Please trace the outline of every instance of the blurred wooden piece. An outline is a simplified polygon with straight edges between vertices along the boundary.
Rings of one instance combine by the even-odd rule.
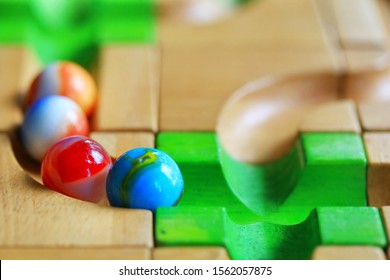
[[[221,146],[231,157],[238,161],[257,164],[270,162],[281,158],[291,149],[297,138],[300,124],[307,112],[319,106],[338,99],[338,85],[339,81],[336,75],[328,74],[297,75],[297,76],[262,78],[237,90],[225,104],[220,114],[216,128]]]
[[[140,147],[147,147],[154,148],[155,144],[155,138],[153,133],[147,132],[92,132],[90,137],[100,143],[107,151],[110,155],[114,157],[118,157],[128,150]]]
[[[198,247],[194,246],[192,247],[158,247],[153,250],[153,259],[156,260],[228,260],[230,259],[227,252],[225,248],[221,247],[208,247],[200,246]]]
[[[347,72],[353,72],[370,69],[381,69],[389,64],[389,38],[379,9],[377,1],[369,0],[332,0],[335,9],[336,21],[339,31],[340,44],[344,51],[347,63]]]
[[[28,88],[34,76],[37,72],[40,66],[39,62],[33,54],[28,48],[19,46],[0,46],[0,75],[1,79],[0,96],[0,131],[4,132],[8,131],[21,122],[22,118],[21,99],[24,93]]]
[[[389,111],[390,105],[390,101],[385,102],[374,102],[362,103],[358,105],[358,109],[363,129],[366,131],[386,131],[390,130],[390,116]]]
[[[381,208],[383,220],[384,225],[387,235],[389,241],[390,239],[390,206],[385,206]],[[390,261],[390,243],[388,243],[387,250],[387,257]],[[387,205],[389,205],[388,203]]]
[[[0,131],[6,131],[18,123],[21,119],[20,109],[18,107],[18,102],[17,98],[19,89],[19,79],[21,71],[23,54],[23,48],[15,47],[0,47],[0,75],[1,79],[0,96],[0,110],[1,114],[0,121]]]
[[[390,102],[390,78],[390,68],[382,70],[374,71],[351,72],[345,73],[344,77],[343,88],[343,94],[345,98],[349,98],[354,100],[357,104],[362,103],[371,103]]]
[[[316,108],[306,114],[300,126],[300,130],[304,132],[351,132],[360,133],[361,130],[354,102],[350,100],[342,100],[338,101],[327,103]]]
[[[364,133],[364,139],[368,161],[367,184],[368,204],[371,206],[380,207],[390,205],[390,133],[375,133],[371,132],[369,133]]]
[[[91,260],[147,260],[151,258],[151,249],[146,248],[124,247],[117,248],[113,247],[58,247],[44,248],[27,247],[25,248],[0,248],[0,259],[17,260]]]
[[[100,131],[104,130],[109,131],[134,130],[157,131],[158,125],[158,93],[159,73],[158,56],[157,47],[150,45],[131,45],[103,45],[100,53],[99,70],[97,82],[99,89],[99,98],[97,107],[94,118],[94,123],[93,128]]]
[[[102,247],[151,248],[153,244],[153,228],[152,213],[148,211],[124,209],[103,206],[82,201],[65,196],[43,187],[27,176],[20,167],[14,157],[8,134],[0,134],[0,145],[3,149],[0,158],[0,165],[2,169],[2,176],[0,176],[0,232],[0,248],[20,249],[34,247],[40,248],[75,247]]]
[[[341,42],[344,47],[357,48],[369,48],[385,47],[384,42],[386,42],[386,31],[378,9],[377,2],[376,0],[332,0],[336,13],[336,18],[339,29]]]
[[[313,253],[312,258],[314,260],[385,260],[386,258],[385,254],[382,248],[373,246],[344,246],[340,245],[338,246],[318,246]]]
[[[346,63],[346,59],[342,49],[340,45],[339,32],[337,24],[335,9],[333,1],[313,0],[314,7],[321,26],[323,37],[325,38],[325,42],[331,56],[338,72],[344,71]]]
[[[214,131],[218,117],[223,105],[231,94],[245,84],[265,75],[326,71],[335,72],[336,67],[326,45],[317,16],[314,11],[312,0],[293,0],[288,2],[281,0],[271,1],[249,1],[236,9],[230,16],[211,23],[200,25],[189,24],[167,16],[161,16],[159,23],[163,60],[161,71],[161,98],[160,131]],[[163,2],[172,2],[172,0],[160,1]]]

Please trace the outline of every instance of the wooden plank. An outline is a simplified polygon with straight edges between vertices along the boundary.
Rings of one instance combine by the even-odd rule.
[[[1,114],[0,123],[0,131],[8,131],[21,122],[23,116],[21,108],[21,98],[28,87],[38,67],[38,63],[32,53],[26,48],[19,46],[9,46],[0,46],[0,76],[3,77],[0,89],[0,110]]]
[[[213,246],[207,247],[203,246],[195,247],[188,247],[182,246],[184,247],[158,247],[153,250],[153,259],[156,260],[228,260],[230,259],[227,252],[226,252],[225,248],[221,247],[211,247]]]
[[[333,1],[313,0],[314,7],[320,22],[322,30],[323,35],[328,49],[337,68],[340,72],[344,71],[346,66],[346,60],[344,52],[340,43],[339,36],[339,32],[337,24],[337,20],[335,8]]]
[[[339,101],[327,103],[325,105],[321,105],[316,108],[308,113],[304,118],[302,122],[300,127],[300,131],[307,132],[332,132],[351,132],[360,133],[361,130],[354,102],[350,100],[342,100],[344,101]]]
[[[334,7],[335,5],[336,19],[338,25],[341,42],[345,48],[383,48],[387,46],[386,43],[387,39],[386,32],[376,0],[332,0]]]
[[[385,132],[379,133],[370,132],[368,133],[364,133],[364,141],[368,158],[367,183],[368,204],[372,206],[379,207],[390,205],[390,137],[390,133]]]
[[[93,126],[94,130],[134,130],[157,131],[158,125],[158,96],[159,92],[158,88],[159,78],[158,51],[156,47],[152,45],[138,45],[132,44],[128,45],[112,44],[102,45],[99,61],[99,72],[97,82],[99,89],[99,99],[93,122]]]
[[[0,259],[5,260],[146,260],[151,259],[151,249],[147,248],[127,247],[115,248],[117,247],[63,247],[47,248],[43,247],[39,248],[32,247],[20,248],[4,248],[0,248]]]
[[[380,12],[378,8],[378,1],[368,0],[333,0],[333,4],[335,8],[336,20],[336,24],[339,30],[339,37],[340,43],[344,51],[347,63],[346,71],[350,71],[354,72],[362,70],[375,69],[382,68],[387,61],[389,54],[389,38]]]
[[[382,248],[373,246],[344,246],[340,245],[338,246],[318,246],[315,250],[312,256],[312,260],[385,260],[386,258],[385,254]]]
[[[243,85],[260,77],[266,75],[297,72],[317,72],[325,70],[334,72],[336,68],[332,57],[327,47],[311,0],[294,0],[286,2],[282,0],[272,1],[252,1],[241,7],[230,17],[225,20],[206,25],[193,25],[184,23],[168,17],[161,17],[159,22],[161,43],[164,62],[161,69],[161,102],[160,131],[187,131],[191,130],[202,131],[214,131],[217,117],[223,105],[231,94]]]
[[[65,196],[45,188],[27,176],[18,164],[14,157],[8,134],[0,134],[0,144],[2,151],[0,158],[0,165],[3,171],[0,180],[0,235],[0,248],[48,247],[66,247],[70,246],[83,247],[110,246],[115,247],[142,247],[149,248],[153,246],[153,228],[152,213],[148,211],[114,208],[82,201]]]
[[[390,206],[385,206],[381,208],[381,212],[383,220],[383,222],[387,236],[389,242],[387,246],[387,257],[390,261]]]
[[[358,110],[362,125],[363,129],[366,131],[385,131],[390,130],[390,115],[388,111],[390,105],[390,101],[384,101],[382,102],[361,102],[358,106]]]
[[[1,114],[0,123],[0,131],[6,131],[21,121],[20,107],[18,109],[18,101],[16,96],[19,90],[18,86],[19,78],[21,70],[23,53],[23,49],[16,47],[0,47],[0,77],[7,77],[2,80],[2,85],[0,88],[0,110]]]
[[[95,131],[90,134],[90,137],[100,143],[107,151],[110,155],[114,157],[118,157],[127,151],[134,148],[143,147],[147,147],[154,148],[155,144],[155,138],[153,133],[147,132],[103,132]]]

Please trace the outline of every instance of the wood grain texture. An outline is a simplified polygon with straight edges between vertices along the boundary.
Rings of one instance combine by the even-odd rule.
[[[50,247],[93,247],[100,246],[149,248],[153,246],[153,235],[152,214],[148,211],[134,210],[114,208],[85,202],[65,196],[43,187],[27,176],[20,167],[14,157],[8,134],[0,134],[0,144],[2,151],[0,158],[0,165],[3,171],[0,180],[0,248]]]
[[[390,68],[386,68],[379,70],[373,71],[367,70],[359,72],[347,72],[344,74],[343,85],[343,96],[350,99],[354,100],[357,104],[362,103],[369,103],[375,106],[376,103],[389,103],[390,101],[389,88],[390,90],[390,81],[389,77],[390,73]]]
[[[364,141],[368,159],[367,182],[368,205],[379,207],[390,205],[390,137],[390,133],[385,132],[379,133],[370,132],[368,133],[364,133]]]
[[[187,247],[183,246],[184,247],[158,247],[153,250],[153,259],[156,260],[230,260],[229,256],[224,247],[214,247],[210,246],[210,247],[201,246],[195,247],[196,246],[191,247]]]
[[[4,132],[9,130],[21,122],[22,119],[21,100],[23,93],[29,85],[34,66],[34,63],[30,63],[32,59],[32,56],[28,49],[20,46],[0,46],[0,75],[1,79],[0,96],[0,131]]]
[[[103,146],[112,157],[118,157],[128,150],[140,147],[147,147],[154,148],[155,144],[155,138],[153,133],[149,132],[124,132],[126,131],[118,132],[100,132],[96,131],[91,133],[90,137],[95,140]]]
[[[329,73],[264,77],[246,85],[236,91],[225,103],[218,118],[216,129],[221,148],[225,150],[234,160],[252,164],[265,164],[280,159],[291,149],[299,134],[299,127],[302,120],[309,111],[319,106],[338,99],[339,80],[336,75]]]
[[[5,260],[5,259],[10,260],[146,260],[151,259],[151,249],[147,248],[125,247],[116,248],[117,247],[107,247],[55,247],[50,248],[44,247],[6,248],[0,248],[0,259]]]
[[[118,44],[108,44],[101,46],[99,62],[99,71],[97,81],[99,92],[99,99],[93,123],[94,130],[134,130],[157,131],[158,125],[158,112],[159,92],[158,88],[159,78],[159,61],[158,48],[152,45]]]
[[[385,102],[363,102],[358,105],[358,110],[362,125],[363,129],[366,131],[385,131],[390,130],[390,116],[389,112],[390,104],[390,100]]]
[[[314,260],[385,260],[386,256],[382,248],[373,246],[343,246],[318,246],[313,253],[312,258]]]
[[[367,0],[332,0],[334,7],[335,5],[336,18],[340,34],[341,43],[347,48],[384,48],[387,37],[386,32],[379,9],[378,8],[377,1]]]
[[[324,132],[328,131],[339,132],[351,132],[360,133],[361,129],[356,110],[355,102],[349,100],[340,101],[332,102],[322,105],[306,114],[301,123],[300,127],[300,131],[305,132]]]
[[[352,72],[371,69],[378,69],[382,68],[388,64],[389,54],[389,39],[380,10],[378,6],[378,1],[366,0],[332,0],[335,10],[336,20],[335,24],[337,25],[339,32],[339,39],[346,58],[346,72]]]
[[[335,65],[338,72],[343,72],[346,66],[346,60],[344,52],[340,44],[339,34],[339,30],[337,24],[337,20],[335,8],[332,1],[313,0],[313,4],[318,18],[320,23],[322,33],[327,47]]]
[[[162,16],[159,22],[161,45],[163,56],[161,84],[161,109],[160,122],[162,131],[182,130],[214,131],[217,117],[224,103],[231,94],[241,86],[262,76],[267,75],[297,72],[318,72],[323,70],[336,71],[333,59],[329,53],[311,0],[292,0],[287,3],[281,0],[273,1],[251,1],[236,10],[230,17],[205,25],[194,25],[171,18]]]

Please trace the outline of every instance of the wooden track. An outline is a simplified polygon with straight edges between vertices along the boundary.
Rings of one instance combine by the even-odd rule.
[[[198,216],[205,225],[209,222],[207,214],[214,214],[212,222],[219,223],[226,219],[226,227],[231,229],[229,240],[239,239],[242,233],[254,232],[270,226],[262,221],[254,224],[255,216],[251,211],[242,221],[237,213],[247,210],[231,192],[225,191],[226,183],[214,153],[201,153],[216,150],[214,143],[210,145],[220,112],[233,92],[248,83],[262,77],[288,76],[298,74],[303,77],[325,72],[332,82],[323,87],[339,93],[338,82],[343,81],[347,97],[363,86],[350,81],[363,81],[364,88],[385,88],[390,85],[385,72],[370,73],[369,70],[387,70],[389,51],[390,4],[385,0],[290,0],[253,0],[244,5],[221,12],[222,17],[209,22],[197,23],[183,17],[183,9],[196,0],[158,0],[157,39],[154,43],[141,44],[105,43],[98,46],[98,54],[91,70],[100,88],[100,102],[93,118],[93,137],[105,146],[114,157],[136,146],[158,147],[158,139],[163,139],[164,146],[173,151],[192,179],[190,193],[194,196],[199,188],[208,193],[215,183],[215,193],[233,205],[228,215],[214,197],[207,197],[206,211],[199,213],[190,207],[185,209],[184,214]],[[20,100],[33,77],[43,64],[25,44],[4,44],[0,43],[0,77],[2,84],[0,88],[0,165],[2,169],[0,179],[0,259],[227,259],[231,257],[221,241],[222,228],[213,228],[212,247],[195,242],[199,247],[175,247],[174,239],[168,249],[155,240],[153,215],[147,211],[110,208],[105,201],[97,205],[68,198],[48,190],[27,175],[20,163],[11,135],[22,119]],[[380,133],[390,129],[382,120],[388,116],[385,104],[357,104],[347,101],[328,105],[312,111],[296,124],[302,132],[336,131],[358,133],[364,132],[368,150],[369,165],[367,173],[370,205],[382,208],[386,231],[389,236],[389,190],[383,182],[387,182],[388,158],[381,150],[388,146],[386,137]],[[382,239],[369,247],[346,247],[338,241],[346,236],[336,236],[339,247],[318,247],[312,259],[333,258],[383,259]],[[314,214],[302,223],[288,229],[293,235],[291,243],[298,252],[304,241],[299,233],[307,231],[315,224]],[[188,144],[188,138],[204,146],[193,152],[180,150],[174,141],[183,141],[181,148]],[[170,135],[171,131],[188,132],[207,132],[212,134],[190,134],[182,138]],[[246,248],[253,246],[244,242],[228,245]],[[363,79],[377,74],[374,85]],[[191,201],[189,196],[183,198],[183,206],[190,206]],[[197,228],[194,233],[200,240],[205,233]],[[317,241],[313,241],[302,251],[309,252]],[[290,253],[282,250],[278,257],[291,257]],[[272,240],[265,239],[270,245],[265,250],[274,250]],[[251,226],[241,227],[237,221],[247,222]],[[174,217],[174,212],[168,209],[165,215]],[[181,219],[193,226],[183,213]],[[366,220],[376,222],[379,218],[375,211],[375,218]],[[359,221],[359,211],[352,211]],[[208,179],[205,170],[214,175]],[[205,184],[198,188],[199,181]],[[121,70],[119,74],[112,69]],[[387,247],[387,259],[390,253]]]

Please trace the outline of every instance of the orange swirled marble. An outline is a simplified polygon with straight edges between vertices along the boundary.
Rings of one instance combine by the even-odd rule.
[[[25,107],[27,108],[38,99],[44,96],[51,95],[62,95],[70,98],[80,106],[87,116],[89,116],[93,113],[97,100],[97,90],[95,82],[91,75],[82,67],[76,63],[63,61],[65,62],[55,62],[48,65],[36,76],[31,85],[25,99]]]

